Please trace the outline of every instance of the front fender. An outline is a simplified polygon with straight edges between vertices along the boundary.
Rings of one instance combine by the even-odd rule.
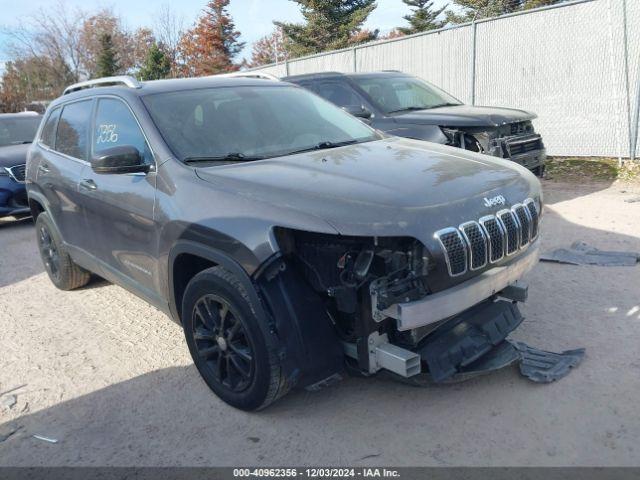
[[[344,367],[344,354],[341,342],[321,297],[314,291],[293,264],[277,254],[256,273],[255,281],[271,322],[271,326],[280,341],[280,357],[286,376],[295,379],[296,384],[303,387],[319,384],[341,372]]]
[[[180,319],[174,293],[174,261],[182,254],[190,254],[206,259],[230,271],[242,284],[248,296],[257,317],[269,350],[278,358],[285,377],[291,385],[306,386],[315,384],[342,371],[344,358],[340,342],[320,297],[311,289],[300,275],[277,254],[260,267],[251,278],[239,263],[223,252],[189,240],[181,240],[170,250],[169,261],[170,309],[175,319]]]

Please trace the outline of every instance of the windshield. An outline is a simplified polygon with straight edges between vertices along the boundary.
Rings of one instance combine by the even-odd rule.
[[[301,88],[290,86],[234,86],[153,94],[142,98],[158,129],[176,156],[183,161],[191,161],[223,159],[234,161],[241,161],[285,155],[307,150],[330,148],[341,145],[375,140],[380,138],[373,129],[321,98]]]
[[[398,76],[363,77],[353,76],[352,80],[371,97],[372,101],[385,113],[393,113],[411,110],[419,110],[451,105],[458,105],[462,104],[459,100],[440,89],[419,79],[412,77]]]
[[[15,144],[31,143],[34,138],[40,122],[40,116],[34,116],[6,118],[0,118],[0,146],[14,145]]]

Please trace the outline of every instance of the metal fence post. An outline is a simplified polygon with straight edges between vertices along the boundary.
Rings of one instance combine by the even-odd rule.
[[[629,64],[628,41],[627,3],[626,5],[626,0],[622,0],[621,3],[622,9],[623,53],[624,75],[627,119],[626,117],[628,129],[629,153],[629,159],[633,158],[632,147],[632,137],[631,106],[630,94],[629,75]]]
[[[640,57],[638,60],[638,73],[636,93],[636,99],[633,118],[631,134],[632,134],[630,152],[630,159],[635,161],[636,157],[637,141],[638,140],[640,113]]]
[[[357,47],[354,46],[352,50],[353,56],[353,72],[356,73],[357,71]]]
[[[477,28],[477,24],[474,19],[471,24],[472,28],[472,45],[471,68],[471,105],[475,105],[476,89],[476,50]]]
[[[289,61],[287,58],[285,61],[285,70],[286,76],[288,76],[290,75],[289,66]]]

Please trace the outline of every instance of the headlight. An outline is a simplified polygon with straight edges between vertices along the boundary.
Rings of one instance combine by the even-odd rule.
[[[447,144],[453,146],[461,146],[460,139],[461,132],[458,130],[451,129],[443,127],[440,127],[442,133],[446,136],[448,140]]]

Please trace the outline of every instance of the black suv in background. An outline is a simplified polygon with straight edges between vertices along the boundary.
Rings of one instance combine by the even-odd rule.
[[[315,388],[336,377],[345,367],[367,376],[383,370],[407,379],[427,374],[435,381],[447,381],[489,355],[491,364],[513,350],[505,338],[523,320],[515,303],[526,297],[516,281],[538,262],[538,220],[542,205],[540,184],[532,173],[516,164],[442,145],[382,135],[334,105],[300,87],[285,82],[239,78],[208,78],[139,82],[129,77],[115,77],[74,85],[50,105],[27,159],[27,186],[40,254],[52,283],[65,291],[85,285],[93,272],[133,292],[181,323],[194,363],[210,388],[227,403],[247,411],[265,407],[295,386]]]
[[[466,105],[441,89],[415,77],[398,72],[385,71],[383,72],[347,74],[332,72],[291,76],[281,79],[305,87],[346,110],[353,115],[368,121],[373,127],[393,135],[440,143],[511,160],[524,166],[542,176],[547,155],[540,135],[536,134],[531,121],[536,118],[535,114],[517,109]]]
[[[30,215],[25,186],[25,179],[26,159],[29,146],[34,138],[42,117],[33,111],[13,114],[0,114],[0,217],[11,216],[21,217]]]

